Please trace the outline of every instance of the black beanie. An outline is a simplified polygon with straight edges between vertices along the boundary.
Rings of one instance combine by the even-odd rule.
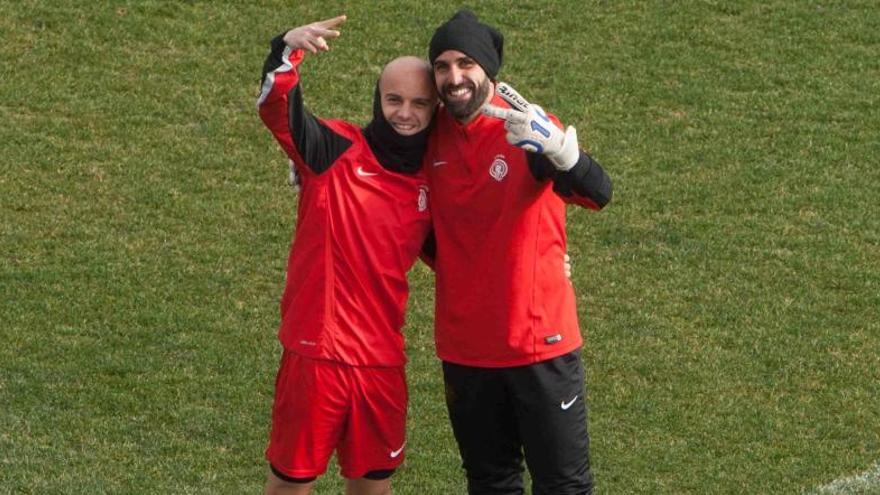
[[[448,50],[457,50],[474,59],[483,69],[491,80],[495,79],[502,64],[503,52],[503,35],[493,28],[480,22],[471,11],[463,9],[454,14],[448,21],[437,28],[430,42],[429,59],[432,64],[439,55]]]

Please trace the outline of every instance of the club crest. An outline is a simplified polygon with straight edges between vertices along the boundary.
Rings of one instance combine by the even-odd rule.
[[[489,173],[492,178],[499,182],[503,180],[506,176],[508,172],[508,164],[506,163],[504,155],[497,155],[490,166]]]

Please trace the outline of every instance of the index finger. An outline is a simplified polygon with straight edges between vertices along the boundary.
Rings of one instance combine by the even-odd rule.
[[[527,111],[530,105],[528,101],[509,85],[503,82],[499,82],[496,87],[496,93],[514,108],[515,108],[523,112]]]
[[[510,122],[520,121],[524,115],[523,113],[515,109],[498,107],[490,104],[487,104],[482,107],[482,113],[490,117],[501,119]]]
[[[315,24],[320,27],[327,29],[331,29],[345,22],[347,18],[345,14],[332,18],[316,22]]]
[[[341,33],[337,30],[327,29],[320,27],[316,27],[313,32],[315,36],[317,36],[329,39],[334,39],[339,37]]]

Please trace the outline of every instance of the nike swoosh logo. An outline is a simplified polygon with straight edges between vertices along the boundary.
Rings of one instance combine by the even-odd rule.
[[[434,161],[432,165],[435,167],[442,165],[447,163],[447,161]]]
[[[574,403],[577,399],[578,397],[577,395],[568,402],[561,402],[560,406],[562,410],[566,410],[570,408]]]
[[[392,451],[390,452],[390,456],[391,458],[395,458],[399,456],[402,452],[403,451],[406,444],[406,442],[404,442],[404,443],[398,450]]]
[[[356,171],[358,175],[366,177],[369,176],[375,176],[379,174],[377,173],[366,172],[366,171],[362,169],[364,168],[359,166]]]

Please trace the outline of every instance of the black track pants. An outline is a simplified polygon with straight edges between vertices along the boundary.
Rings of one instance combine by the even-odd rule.
[[[579,350],[547,361],[525,366],[506,368],[477,368],[444,362],[443,367],[448,411],[468,480],[468,494],[473,495],[519,495],[524,493],[522,474],[524,457],[532,478],[532,495],[579,495],[592,493],[592,476],[590,471],[584,374]]]

